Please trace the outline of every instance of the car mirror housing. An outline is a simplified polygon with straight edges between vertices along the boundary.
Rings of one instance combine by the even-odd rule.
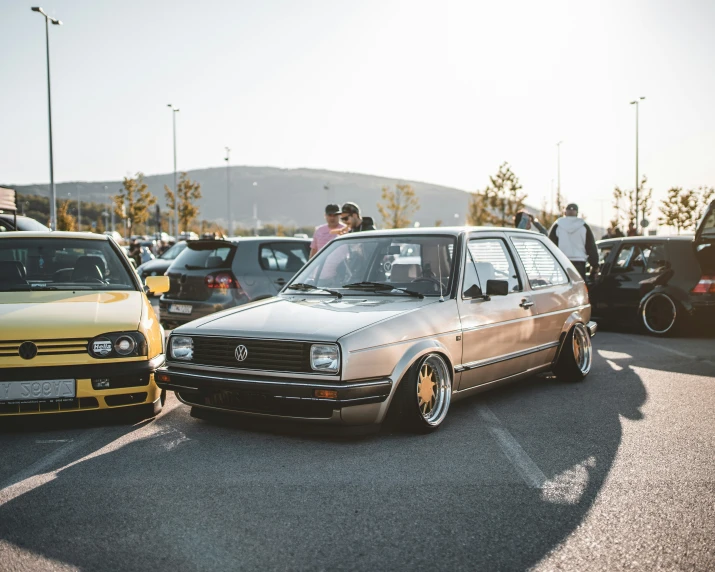
[[[168,276],[148,276],[145,280],[146,288],[151,292],[157,294],[168,292],[170,288],[170,281]]]
[[[509,285],[508,281],[504,280],[487,280],[487,295],[492,296],[506,296],[509,292]]]
[[[463,293],[463,298],[479,298],[484,297],[481,288],[477,284],[473,284],[473,285],[466,289]]]

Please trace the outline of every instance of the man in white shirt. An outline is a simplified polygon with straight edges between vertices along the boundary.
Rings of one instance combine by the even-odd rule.
[[[578,217],[578,204],[571,203],[566,206],[563,217],[558,218],[549,231],[549,238],[553,241],[572,263],[584,279],[586,278],[586,260],[590,263],[592,271],[598,268],[598,262],[599,258],[594,236],[590,228],[583,219]]]

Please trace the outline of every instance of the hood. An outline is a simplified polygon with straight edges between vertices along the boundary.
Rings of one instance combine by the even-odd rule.
[[[134,291],[126,292],[71,292],[43,291],[41,292],[6,292],[0,298],[0,340],[74,338],[88,338],[107,332],[137,330],[142,315],[142,293]]]
[[[212,315],[177,328],[174,332],[242,337],[275,338],[290,340],[328,341],[333,342],[345,335],[370,325],[390,319],[436,302],[438,298],[426,298],[422,299],[393,295],[379,296],[332,298],[321,296],[301,296],[297,295],[274,298],[249,304]]]
[[[699,242],[703,240],[711,240],[715,239],[715,201],[714,199],[706,209],[702,219],[698,224],[695,234],[695,241]]]
[[[559,228],[571,234],[578,232],[585,225],[585,221],[581,218],[574,216],[570,217],[564,216],[557,219],[556,223]]]

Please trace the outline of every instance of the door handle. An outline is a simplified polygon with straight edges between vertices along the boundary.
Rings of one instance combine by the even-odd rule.
[[[527,309],[534,305],[533,301],[526,298],[524,298],[519,305],[521,307],[525,309]]]

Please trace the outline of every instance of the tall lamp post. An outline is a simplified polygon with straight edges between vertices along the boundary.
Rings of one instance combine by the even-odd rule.
[[[39,13],[45,18],[46,28],[46,43],[47,75],[48,105],[49,131],[49,145],[50,167],[50,226],[51,230],[56,230],[56,189],[54,180],[53,157],[52,117],[51,112],[51,94],[50,71],[49,33],[49,21],[54,25],[62,25],[62,21],[50,17],[45,13],[41,7],[32,7],[31,10]]]
[[[227,188],[227,215],[228,219],[227,230],[228,236],[232,236],[232,218],[231,211],[230,188],[230,148],[226,147],[225,146],[226,154],[225,160],[226,162]]]
[[[561,196],[560,177],[560,146],[563,141],[559,141],[556,145],[557,147],[557,183],[556,206],[556,210],[560,210],[562,198]],[[557,215],[560,216],[564,213],[558,212]]]
[[[639,121],[639,101],[644,100],[644,95],[636,100],[630,102],[630,104],[636,106],[636,150],[635,173],[636,183],[635,190],[635,219],[636,232],[640,228],[639,213],[639,139],[639,129],[638,125]]]
[[[180,109],[173,106],[173,104],[167,104],[168,107],[172,109],[173,127],[173,145],[174,167],[174,211],[175,215],[174,219],[175,225],[175,238],[177,242],[179,239],[179,218],[178,214],[179,206],[179,201],[177,183],[177,163],[176,140],[176,113],[180,111]]]

